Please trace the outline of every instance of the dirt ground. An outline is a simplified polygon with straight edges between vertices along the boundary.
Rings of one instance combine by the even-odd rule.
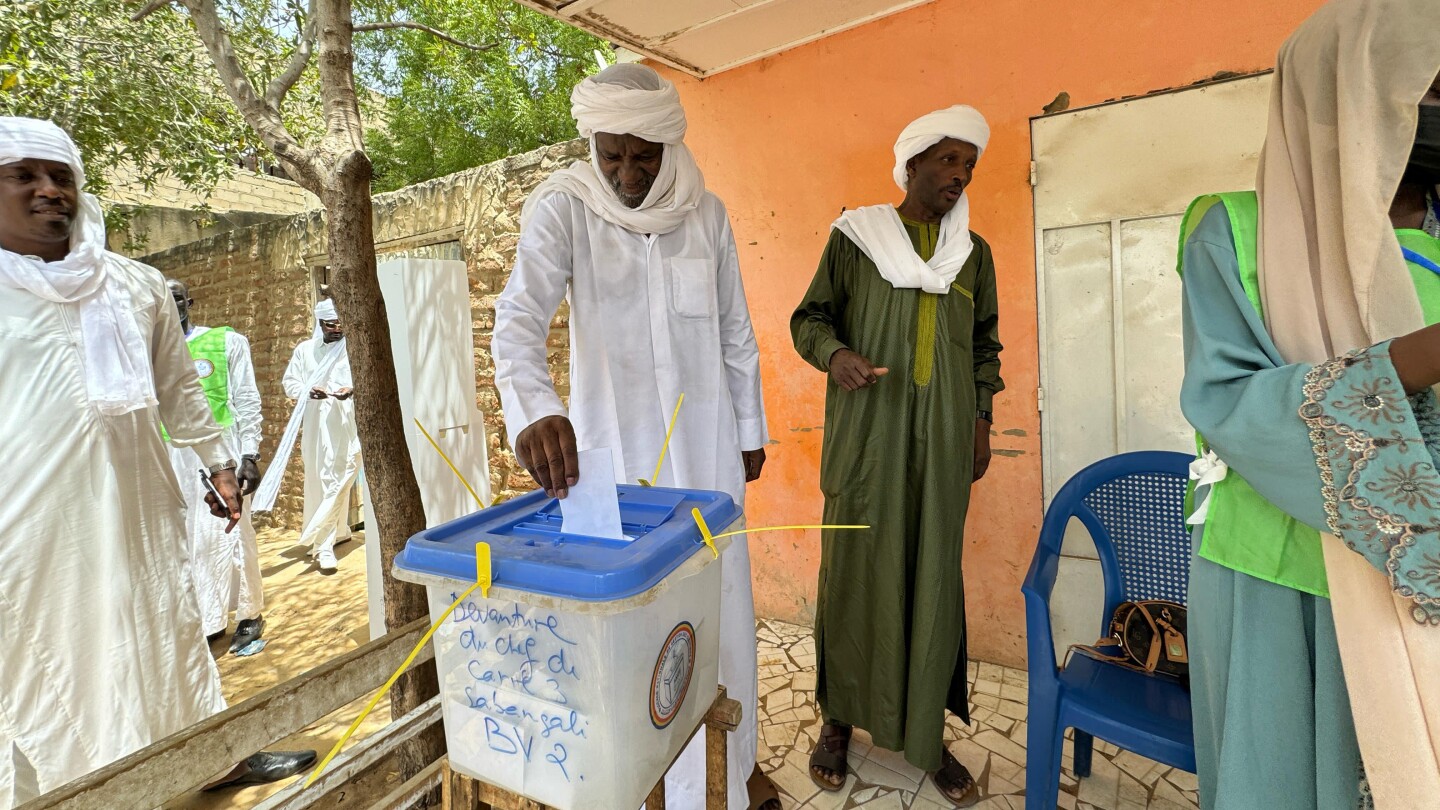
[[[335,574],[322,574],[309,559],[307,550],[295,545],[298,532],[267,530],[258,535],[266,602],[264,637],[269,643],[258,655],[241,658],[228,653],[233,620],[225,637],[211,645],[219,667],[225,696],[232,705],[297,676],[326,661],[361,646],[369,640],[364,532],[356,532],[355,539],[335,548],[340,567]],[[275,746],[271,750],[316,749],[322,759],[372,696],[368,695]],[[168,809],[203,810],[247,808],[286,786],[282,783],[236,791],[192,794],[165,805]],[[389,700],[384,698],[347,744],[347,748],[390,722]],[[379,798],[395,784],[356,785]]]

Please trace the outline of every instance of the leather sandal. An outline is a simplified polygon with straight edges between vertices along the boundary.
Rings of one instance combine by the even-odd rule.
[[[819,739],[811,755],[809,762],[809,773],[812,780],[818,787],[827,792],[837,792],[841,790],[848,776],[848,749],[854,727],[828,723],[822,726]],[[840,784],[836,784],[825,777],[820,771],[838,774],[841,778]]]
[[[947,750],[942,751],[942,767],[931,776],[937,789],[955,808],[968,808],[979,802],[980,792],[978,784],[967,768]]]

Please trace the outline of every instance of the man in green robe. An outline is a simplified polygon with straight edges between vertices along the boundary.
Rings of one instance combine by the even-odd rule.
[[[905,129],[896,144],[895,181],[907,194],[898,208],[883,204],[846,212],[835,224],[811,287],[790,320],[794,343],[802,358],[829,376],[821,473],[825,524],[868,524],[869,531],[824,531],[816,622],[818,673],[817,694],[826,722],[811,760],[811,776],[822,789],[839,790],[845,780],[849,734],[855,725],[869,731],[877,747],[905,752],[906,760],[933,775],[940,792],[960,807],[979,798],[974,777],[943,747],[946,709],[969,721],[961,551],[970,487],[988,468],[992,399],[1004,386],[999,374],[998,310],[993,262],[988,244],[969,231],[968,183],[988,139],[989,129],[980,113],[963,105],[924,116]]]

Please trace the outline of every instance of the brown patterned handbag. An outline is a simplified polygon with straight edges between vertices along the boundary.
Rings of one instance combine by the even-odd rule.
[[[1187,610],[1184,606],[1165,600],[1126,601],[1117,606],[1110,623],[1110,635],[1097,641],[1094,645],[1072,645],[1069,651],[1078,651],[1092,658],[1114,663],[1149,674],[1161,674],[1179,679],[1188,686]]]

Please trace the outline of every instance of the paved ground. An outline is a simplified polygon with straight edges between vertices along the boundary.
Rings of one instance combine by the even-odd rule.
[[[808,777],[808,757],[822,725],[814,703],[815,649],[809,628],[763,620],[758,627],[761,709],[760,763],[786,794],[782,802],[787,809],[837,810],[863,807],[869,810],[938,810],[951,807],[927,776],[896,753],[871,747],[869,735],[857,730],[850,749],[851,775],[840,792],[821,792]],[[991,664],[971,662],[969,675],[973,685],[973,725],[967,728],[955,717],[949,717],[946,737],[950,751],[974,774],[982,789],[981,810],[1024,810],[1027,673]],[[1078,782],[1070,773],[1071,755],[1067,741],[1059,805],[1067,810],[1196,810],[1196,778],[1097,740],[1091,776]]]

